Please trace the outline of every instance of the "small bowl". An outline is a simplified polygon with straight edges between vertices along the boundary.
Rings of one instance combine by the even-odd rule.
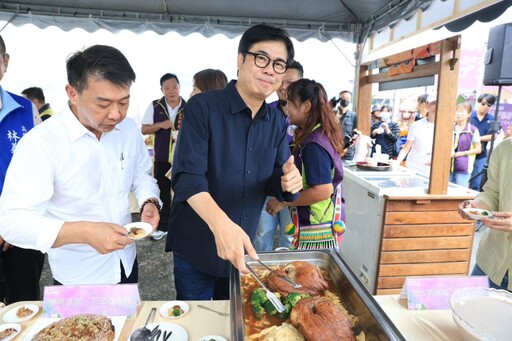
[[[464,208],[463,211],[472,219],[476,220],[480,220],[484,218],[493,218],[493,214],[491,211],[483,209],[475,208]]]
[[[465,341],[490,340],[509,340],[512,333],[512,299],[512,293],[504,290],[500,290],[485,288],[464,288],[455,291],[450,298],[450,305],[453,319]]]
[[[165,303],[160,307],[159,311],[161,316],[167,318],[174,319],[179,318],[187,314],[190,308],[187,302],[181,301],[170,301]],[[169,313],[175,306],[179,306],[182,312],[180,315],[174,315]]]
[[[135,222],[123,226],[127,229],[128,233],[127,237],[134,240],[139,240],[143,239],[149,235],[152,232],[153,228],[151,224],[143,222]]]

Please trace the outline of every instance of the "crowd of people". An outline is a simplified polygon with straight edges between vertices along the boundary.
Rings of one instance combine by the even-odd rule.
[[[360,133],[357,129],[357,113],[351,109],[352,92],[342,90],[337,99],[330,100],[322,84],[304,77],[304,69],[296,59],[292,42],[286,30],[266,25],[255,25],[245,31],[240,40],[237,53],[237,79],[229,82],[222,70],[206,69],[195,73],[193,90],[188,101],[181,96],[178,76],[168,72],[160,78],[161,97],[149,103],[140,126],[127,116],[131,86],[137,76],[122,52],[110,46],[94,45],[71,55],[66,61],[68,107],[60,113],[54,113],[39,87],[26,88],[19,97],[0,88],[0,131],[2,150],[0,161],[0,209],[1,275],[0,298],[8,304],[19,300],[39,300],[39,280],[46,253],[55,285],[138,283],[138,264],[135,244],[124,227],[132,220],[129,196],[134,196],[140,209],[140,219],[153,227],[151,238],[157,240],[167,237],[164,251],[173,252],[175,286],[179,300],[229,299],[229,275],[232,265],[245,274],[244,254],[258,260],[257,251],[273,251],[276,233],[279,247],[289,249],[338,248],[345,225],[343,186],[343,161],[353,161],[355,152],[354,143]],[[437,101],[422,94],[414,104],[409,101],[402,102],[397,123],[392,120],[392,108],[386,105],[372,108],[370,136],[374,141],[372,153],[380,152],[429,177]],[[492,230],[479,250],[476,273],[485,272],[494,283],[508,287],[508,263],[495,258],[508,259],[510,249],[502,231],[512,229],[510,190],[505,176],[509,171],[510,139],[498,146],[489,163],[489,179],[478,198],[460,206],[492,209],[499,220],[485,221]],[[490,139],[490,109],[495,102],[494,95],[482,94],[474,112],[469,104],[460,104],[454,116],[454,136],[450,180],[462,186],[475,182],[486,163],[486,144]],[[5,43],[0,35],[0,81],[10,62]],[[143,139],[142,134],[154,136],[154,157],[152,161]],[[266,100],[275,92],[279,100],[268,104]],[[497,242],[501,251],[497,253],[489,249]]]

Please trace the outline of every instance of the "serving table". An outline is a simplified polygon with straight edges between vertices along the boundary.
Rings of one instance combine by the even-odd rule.
[[[221,312],[229,313],[230,309],[228,300],[224,301],[187,301],[190,307],[189,312],[184,316],[174,319],[166,318],[161,316],[158,311],[166,301],[144,301],[138,306],[136,316],[127,318],[125,323],[119,335],[118,340],[122,341],[129,340],[132,331],[144,325],[152,307],[156,307],[157,311],[152,322],[169,322],[177,324],[183,327],[188,332],[188,340],[195,341],[206,335],[218,335],[230,340],[230,317],[221,316],[213,312],[196,307],[200,304]],[[42,315],[42,301],[37,301],[33,302],[18,302],[7,306],[0,311],[0,324],[4,323],[2,318],[5,313],[13,308],[26,304],[36,304],[40,309],[36,316],[27,321],[21,322],[22,330],[14,340],[24,340],[29,333],[32,327]]]
[[[464,340],[453,320],[451,310],[407,310],[407,303],[405,299],[400,299],[400,295],[379,295],[374,297],[384,311],[407,340],[427,340],[431,341],[438,340],[448,340],[453,341]]]

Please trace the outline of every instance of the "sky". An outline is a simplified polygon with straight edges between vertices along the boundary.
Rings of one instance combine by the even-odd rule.
[[[18,94],[28,87],[35,86],[43,88],[47,102],[58,111],[64,108],[67,98],[64,89],[66,82],[65,60],[73,52],[95,44],[104,44],[113,46],[121,50],[129,60],[136,74],[136,81],[131,90],[130,106],[128,116],[139,122],[150,102],[162,96],[159,80],[162,75],[168,72],[175,73],[180,81],[182,97],[187,100],[192,89],[193,75],[204,68],[211,68],[223,70],[229,79],[236,79],[236,61],[239,38],[229,39],[222,35],[216,35],[210,38],[195,33],[184,37],[174,32],[162,36],[150,31],[140,34],[124,31],[114,34],[104,30],[89,33],[81,29],[75,29],[67,32],[55,27],[40,29],[31,24],[18,27],[9,24],[0,32],[6,44],[7,51],[11,56],[8,71],[2,81],[2,88]],[[294,41],[296,59],[305,67],[305,77],[312,78],[323,84],[330,98],[338,95],[339,91],[353,88],[355,46],[338,39],[324,43],[313,38],[304,42]],[[269,100],[278,99],[274,94]],[[0,29],[6,22],[0,22]]]

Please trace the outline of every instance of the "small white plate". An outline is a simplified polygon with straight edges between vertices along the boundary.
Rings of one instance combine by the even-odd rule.
[[[188,333],[184,328],[177,324],[166,322],[154,322],[150,323],[146,326],[151,332],[157,325],[161,333],[158,338],[154,338],[154,340],[159,341],[164,341],[162,340],[171,341],[188,341]],[[167,339],[164,338],[166,335]]]
[[[26,305],[21,305],[13,308],[7,312],[3,315],[3,319],[5,322],[12,323],[17,323],[29,320],[37,314],[39,310],[39,306],[32,304],[24,304]],[[23,318],[19,318],[17,317],[16,312],[23,307],[30,309],[33,312]]]
[[[13,339],[18,335],[21,330],[21,326],[19,324],[13,323],[10,323],[6,324],[0,325],[0,333],[5,331],[6,330],[11,328],[15,330],[16,331],[9,336],[1,339],[3,341],[8,341]]]
[[[484,218],[493,218],[493,214],[491,211],[477,208],[464,208],[463,211],[472,219],[476,220],[480,220]]]
[[[143,239],[149,235],[152,232],[153,228],[151,224],[143,222],[134,222],[123,226],[127,229],[128,233],[127,237],[134,240],[139,240]],[[131,235],[130,232],[133,229],[142,229],[142,231],[138,230],[138,231],[137,235]]]
[[[204,336],[198,339],[197,341],[228,341],[224,337],[216,335],[206,335],[208,336]]]
[[[188,313],[189,309],[189,304],[183,301],[170,301],[165,303],[161,306],[159,311],[162,317],[174,319],[179,318],[183,316]],[[169,315],[169,310],[178,304],[183,312],[181,315],[177,316]]]

